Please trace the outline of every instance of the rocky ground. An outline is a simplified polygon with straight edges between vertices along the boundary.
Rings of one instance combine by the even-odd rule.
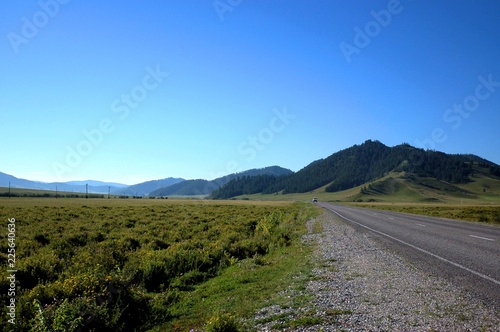
[[[261,322],[256,328],[260,331],[284,330],[289,331],[500,331],[500,315],[497,308],[487,306],[474,296],[442,279],[432,275],[428,275],[412,266],[410,262],[392,253],[367,233],[358,231],[340,220],[331,213],[326,212],[316,219],[308,222],[309,234],[304,237],[304,241],[315,247],[314,258],[317,263],[304,290],[290,290],[288,297],[303,297],[307,294],[311,300],[298,309],[285,308],[275,305],[262,309],[256,316],[256,321]]]

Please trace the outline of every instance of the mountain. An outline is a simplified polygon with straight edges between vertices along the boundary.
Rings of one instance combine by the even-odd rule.
[[[153,191],[148,195],[153,196],[159,196],[180,195],[184,196],[199,195],[208,195],[220,187],[232,180],[240,177],[265,175],[276,176],[280,176],[294,173],[290,170],[277,166],[272,166],[260,169],[253,169],[238,173],[227,175],[210,181],[201,179],[192,180],[188,180],[163,188]]]
[[[282,180],[283,181],[291,175],[289,174],[287,175],[283,175],[279,177],[271,175],[244,176],[233,179],[210,194],[210,198],[215,199],[226,199],[242,195],[248,195],[256,193],[267,193],[268,188],[274,187],[278,181]]]
[[[11,188],[18,188],[39,189],[44,189],[43,186],[46,185],[42,182],[30,181],[31,180],[20,179],[8,174],[0,172],[0,186],[4,187],[8,187],[10,183]]]
[[[122,188],[127,187],[127,185],[118,183],[96,181],[92,180],[84,181],[56,182],[48,183],[44,182],[21,179],[5,173],[0,172],[0,187],[8,187],[17,188],[28,189],[43,190],[56,191],[56,189],[61,192],[63,191],[70,192],[77,192],[82,193],[86,192],[86,186],[88,183],[88,191],[92,193],[97,193],[106,194],[111,190],[113,191]]]
[[[230,182],[213,194],[215,198],[227,198],[242,194],[265,193],[306,193],[320,188],[324,192],[336,192],[352,188],[381,178],[394,171],[402,173],[406,176],[414,179],[413,183],[425,183],[420,179],[431,179],[452,185],[462,185],[473,181],[473,175],[478,172],[486,172],[486,176],[496,179],[500,178],[500,167],[494,163],[474,155],[453,155],[440,152],[415,148],[406,143],[393,147],[389,147],[378,141],[369,140],[360,145],[356,145],[333,154],[326,158],[317,160],[295,173],[288,176],[268,177],[241,177]]]
[[[212,190],[216,189],[215,184],[210,181],[202,179],[195,179],[193,180],[186,180],[182,182],[166,187],[155,190],[149,193],[149,196],[157,197],[174,195],[185,196],[205,195],[209,194]]]
[[[155,190],[166,187],[185,181],[184,179],[180,178],[174,178],[170,177],[164,179],[148,181],[123,188],[114,191],[113,193],[117,195],[138,196],[144,196]]]

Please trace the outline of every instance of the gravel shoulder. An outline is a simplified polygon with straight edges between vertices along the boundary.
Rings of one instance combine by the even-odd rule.
[[[304,292],[310,295],[311,300],[299,311],[310,313],[317,319],[309,319],[310,324],[279,329],[289,331],[500,331],[500,319],[499,308],[489,307],[465,290],[457,287],[445,280],[432,275],[428,275],[412,266],[411,262],[396,255],[367,233],[358,231],[342,221],[331,212],[325,211],[321,216],[308,222],[309,233],[304,237],[304,241],[315,248],[313,256],[316,263],[305,289],[301,294],[292,292],[287,296],[304,296]],[[275,315],[288,310],[274,306],[266,309]],[[272,322],[257,327],[261,331],[273,331]]]

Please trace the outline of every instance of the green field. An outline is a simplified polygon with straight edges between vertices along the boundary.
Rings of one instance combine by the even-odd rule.
[[[9,260],[8,222],[15,218],[16,331],[76,331],[80,329],[93,331],[186,331],[193,330],[220,331],[225,324],[227,330],[252,330],[254,314],[261,308],[275,304],[292,308],[299,307],[307,298],[293,299],[282,296],[285,289],[303,289],[313,264],[309,257],[311,249],[300,242],[300,236],[306,232],[305,222],[321,210],[308,203],[316,196],[319,200],[379,209],[490,223],[500,223],[500,203],[497,183],[477,181],[458,188],[430,180],[420,179],[418,184],[390,174],[373,183],[337,193],[326,193],[321,189],[303,194],[250,195],[224,201],[167,199],[126,199],[44,198],[0,197],[0,219],[4,221],[4,231],[0,233],[0,259],[7,272]],[[9,280],[3,278],[0,282],[2,304],[9,301]],[[11,327],[8,315],[1,315],[0,326]],[[307,317],[296,322],[307,321]]]
[[[308,270],[307,248],[300,242],[300,237],[305,231],[305,221],[318,212],[311,204],[280,202],[253,202],[177,200],[62,199],[48,198],[1,198],[0,203],[0,216],[6,230],[1,233],[1,266],[7,266],[7,226],[9,218],[15,218],[16,331],[75,331],[79,329],[101,331],[152,331],[204,329],[216,331],[218,324],[248,329],[251,325],[253,315],[259,308],[276,302],[294,306],[278,294],[303,279]],[[4,277],[0,283],[2,303],[7,303],[9,282]],[[0,319],[0,325],[8,328],[7,317],[4,313]]]

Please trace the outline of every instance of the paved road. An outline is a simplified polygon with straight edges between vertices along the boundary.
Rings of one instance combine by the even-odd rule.
[[[316,204],[333,212],[359,230],[370,232],[385,245],[405,257],[415,266],[431,274],[441,276],[480,297],[486,302],[500,307],[500,227],[475,223],[454,221],[436,218],[384,211],[349,207],[320,202]]]

